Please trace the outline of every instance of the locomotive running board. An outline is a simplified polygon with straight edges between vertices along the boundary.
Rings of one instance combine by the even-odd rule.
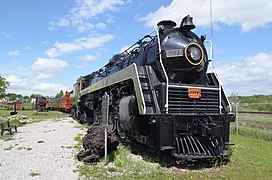
[[[137,67],[135,63],[134,63],[129,66],[115,73],[110,75],[99,81],[89,86],[82,90],[79,94],[81,96],[91,93],[109,86],[125,81],[131,79],[133,80],[134,88],[136,95],[139,113],[139,114],[144,115],[146,112],[146,108],[144,100],[144,98],[140,82]]]

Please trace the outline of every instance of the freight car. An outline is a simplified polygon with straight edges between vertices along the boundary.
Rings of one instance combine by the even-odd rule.
[[[97,71],[79,78],[74,86],[74,94],[78,96],[78,101],[76,107],[76,116],[80,122],[101,123],[101,117],[102,97],[106,92],[109,96],[109,123],[112,127],[112,130],[117,132],[121,138],[137,141],[159,152],[164,152],[177,160],[202,160],[218,158],[224,158],[232,153],[224,149],[229,143],[229,132],[230,124],[234,119],[233,115],[230,111],[229,102],[222,85],[216,73],[207,71],[210,61],[205,45],[206,39],[205,34],[199,37],[192,31],[195,27],[192,20],[193,18],[188,15],[182,19],[180,26],[177,26],[175,22],[168,20],[159,22],[156,30],[141,39],[125,51],[112,57],[106,65]]]
[[[49,98],[48,103],[48,109],[51,110],[58,110],[59,108],[60,98]]]
[[[70,95],[71,97],[71,92],[67,92],[67,90],[64,95],[62,97],[58,98],[52,98],[48,100],[48,109],[53,110],[58,110],[64,112],[70,112],[70,111],[72,107],[71,99]]]

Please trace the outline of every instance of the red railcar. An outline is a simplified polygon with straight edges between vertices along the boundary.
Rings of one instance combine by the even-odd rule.
[[[9,110],[14,109],[14,106],[16,106],[16,110],[22,110],[23,108],[23,106],[21,102],[17,101],[8,101],[7,104],[7,109]]]

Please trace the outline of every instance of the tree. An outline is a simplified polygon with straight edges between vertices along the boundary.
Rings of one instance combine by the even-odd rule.
[[[62,90],[58,93],[57,94],[55,97],[55,98],[59,98],[63,96],[64,94],[64,92]]]
[[[24,97],[23,95],[23,100],[26,101],[30,101],[30,97],[26,95]]]
[[[31,94],[30,98],[36,98],[42,96],[41,94]]]
[[[9,100],[13,101],[17,99],[17,94],[13,93],[7,93],[6,96],[9,97]]]
[[[10,84],[7,80],[6,82],[6,79],[4,77],[0,76],[0,97],[3,97],[5,94],[6,89],[7,89]]]

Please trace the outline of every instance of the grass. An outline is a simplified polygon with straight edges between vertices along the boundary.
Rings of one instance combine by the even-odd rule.
[[[41,174],[36,172],[32,172],[28,174],[33,177],[38,176],[42,175]]]
[[[146,179],[147,177],[152,178],[152,177],[156,178],[161,176],[163,171],[162,170],[158,164],[153,165],[149,163],[145,163],[143,160],[132,157],[134,156],[131,152],[130,148],[127,146],[119,145],[117,151],[116,151],[109,155],[109,159],[115,159],[108,166],[104,167],[100,165],[101,166],[91,166],[87,164],[85,164],[78,166],[77,171],[79,172],[80,176],[85,176],[86,179],[92,178],[97,179],[110,179],[108,178],[115,179]],[[103,162],[99,163],[103,165]]]
[[[4,150],[10,150],[14,148],[13,146],[9,146],[9,147],[4,148]]]
[[[82,146],[83,142],[82,143],[82,138],[83,134],[79,133],[81,134],[77,134],[77,135],[74,139],[77,143],[78,144],[74,145],[74,148],[78,150],[80,150]]]
[[[272,118],[259,118],[261,119],[257,119],[255,120],[256,124],[261,124],[265,126],[270,129],[272,129]]]
[[[18,147],[17,150],[25,150],[29,151],[33,149],[31,147],[25,148],[27,147]]]
[[[255,128],[265,130],[272,130],[272,118],[265,117],[261,117],[255,116],[257,117],[246,118],[248,117],[243,117],[239,118],[239,125],[247,127]]]
[[[7,141],[9,141],[14,140],[14,139],[13,135],[5,134],[2,136],[0,136],[0,140]]]
[[[240,135],[244,135],[245,136],[254,138],[263,140],[268,141],[272,141],[272,131],[266,130],[255,128],[248,127],[244,126],[238,126],[238,131]],[[232,126],[232,132],[234,132],[234,126]]]
[[[272,158],[271,154],[272,150],[272,142],[265,141],[238,135],[231,134],[231,141],[237,145],[230,147],[233,153],[228,164],[210,168],[202,168],[198,170],[179,169],[174,167],[166,168],[157,163],[151,162],[148,160],[144,160],[139,156],[132,154],[130,148],[122,145],[119,145],[117,150],[111,155],[113,159],[110,164],[106,166],[100,165],[93,166],[85,164],[78,166],[77,170],[81,176],[83,176],[87,179],[91,178],[94,179],[156,179],[227,179],[272,179]]]
[[[57,111],[39,112],[37,115],[35,110],[21,110],[16,112],[18,112],[18,115],[22,115],[27,117],[29,119],[33,119],[32,123],[33,122],[38,122],[44,119],[48,119],[53,118],[55,119],[63,117],[68,117],[68,114],[67,114]],[[16,119],[14,119],[10,120],[10,126],[15,126],[19,127],[25,124],[26,123],[21,123],[20,120]],[[11,110],[4,109],[0,109],[0,117],[10,116],[10,114]],[[4,140],[5,141],[9,140],[13,140],[12,136],[8,136],[7,134],[4,134],[4,136],[0,136],[0,140]]]
[[[239,123],[238,128],[239,134],[249,137],[253,137],[254,138],[268,141],[272,141],[272,118],[259,116],[243,116],[243,114],[241,114],[238,121]],[[232,124],[231,127],[231,131],[234,132],[235,126],[234,128],[234,124]]]
[[[72,146],[61,146],[61,148],[73,149],[72,148],[74,147]]]
[[[9,121],[11,126],[15,126],[19,127],[23,125],[23,124],[19,122],[21,121],[17,119],[13,119]]]
[[[106,166],[101,162],[96,165],[83,164],[77,167],[79,174],[87,179],[131,179],[170,179],[168,180],[177,179],[272,179],[272,119],[264,117],[254,117],[253,119],[247,120],[240,118],[239,121],[239,135],[234,134],[234,122],[231,126],[231,134],[230,139],[235,145],[229,147],[232,152],[229,163],[226,165],[215,166],[211,168],[201,168],[197,170],[181,169],[174,167],[166,168],[163,164],[155,163],[159,161],[153,161],[158,157],[142,156],[136,156],[131,152],[131,148],[121,145],[119,145],[117,150],[113,153],[109,155],[110,164]]]
[[[233,148],[233,154],[231,157],[230,165],[227,168],[229,175],[233,177],[237,176],[242,178],[241,179],[272,179],[272,171],[271,167],[272,163],[272,142],[265,141],[240,135],[236,136],[235,134],[231,136],[232,141],[236,144]]]
[[[27,117],[28,118],[39,120],[37,119],[43,119],[48,118],[46,119],[53,118],[57,118],[66,117],[70,116],[68,114],[57,111],[40,112],[36,113],[38,112],[35,110],[21,110],[17,111],[18,113],[18,115],[23,115]],[[2,117],[11,115],[10,114],[11,110],[1,109],[0,110],[0,116]]]
[[[83,123],[85,124],[79,124],[75,125],[75,127],[85,131],[87,131],[87,129],[88,129],[90,125],[87,123]]]

